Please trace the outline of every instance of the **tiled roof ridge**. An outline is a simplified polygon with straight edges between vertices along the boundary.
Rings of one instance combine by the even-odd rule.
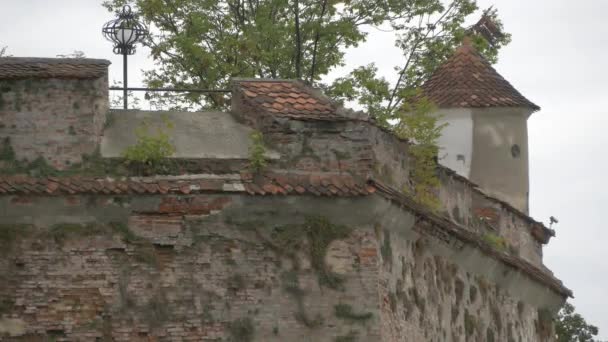
[[[101,194],[111,195],[142,194],[184,194],[226,192],[246,192],[252,195],[291,195],[310,194],[318,196],[337,196],[346,197],[368,195],[374,192],[373,188],[368,187],[365,179],[355,177],[349,174],[330,172],[317,173],[281,172],[267,172],[263,174],[253,174],[249,172],[227,174],[209,174],[170,176],[130,177],[91,177],[79,176],[57,177],[32,177],[23,175],[7,176],[0,175],[0,195],[52,195]]]
[[[346,173],[330,172],[319,172],[315,173],[307,172],[277,172],[273,171],[262,174],[242,173],[245,188],[248,193],[252,195],[269,195],[310,194],[318,196],[331,196],[348,197],[369,195],[375,192],[374,188],[368,185],[366,179]]]
[[[451,235],[464,242],[472,244],[485,254],[490,256],[517,270],[521,271],[531,278],[548,286],[553,290],[564,296],[573,297],[572,291],[564,286],[560,280],[521,258],[517,257],[498,251],[482,239],[479,235],[469,231],[448,219],[432,212],[424,206],[417,203],[409,197],[377,180],[370,179],[369,183],[376,188],[378,194],[398,204],[406,207],[414,212],[420,217]]]
[[[243,101],[253,107],[264,112],[274,115],[279,115],[295,119],[308,120],[337,121],[345,119],[344,117],[337,115],[335,106],[325,97],[313,92],[304,82],[296,80],[234,79],[232,84],[241,91]]]
[[[421,87],[424,95],[437,105],[444,108],[452,107],[475,108],[498,107],[528,107],[536,111],[541,108],[523,96],[514,86],[498,73],[485,57],[480,54],[471,43],[465,41],[448,59],[435,70],[431,76]]]
[[[88,79],[101,77],[105,75],[110,64],[109,60],[82,58],[52,58],[18,57],[0,57],[0,79],[51,78],[76,79]]]
[[[110,61],[105,59],[83,58],[63,58],[41,57],[0,57],[0,65],[7,64],[64,64],[79,65],[90,64],[109,65],[112,63]]]
[[[0,176],[0,195],[65,195],[88,194],[114,194],[118,195],[129,194],[166,194],[170,193],[185,194],[204,192],[244,192],[245,189],[242,184],[240,174],[216,175],[201,175],[171,176],[136,177],[107,177],[103,178],[97,177],[74,176],[62,177],[32,177],[19,175],[15,176]]]
[[[79,176],[39,178],[22,175],[8,176],[0,176],[0,195],[7,194],[57,195],[87,193],[114,194],[143,194],[168,193],[187,194],[191,193],[235,191],[246,192],[252,195],[268,195],[311,194],[321,196],[339,196],[343,197],[367,195],[374,193],[375,189],[367,184],[367,179],[347,173],[333,172],[317,172],[286,170],[274,170],[259,174],[243,171],[239,173],[211,174],[161,175],[142,177],[93,177]],[[485,197],[496,202],[532,225],[541,229],[542,235],[547,238],[538,241],[545,244],[550,236],[555,236],[555,232],[507,203],[486,195],[473,183],[449,169],[443,168],[449,175],[465,181],[476,191]]]
[[[278,84],[285,83],[297,84],[299,88],[305,91],[308,96],[316,97],[326,103],[330,104],[332,108],[331,112],[325,112],[321,115],[312,115],[304,112],[295,114],[291,113],[282,113],[279,111],[270,111],[270,114],[283,115],[295,120],[308,121],[341,121],[364,122],[392,135],[400,141],[408,142],[408,139],[398,137],[389,129],[381,125],[372,117],[363,111],[357,111],[346,107],[326,95],[319,89],[312,86],[301,80],[287,79],[246,78],[232,78],[232,84],[237,85],[245,83],[274,83]],[[266,110],[267,108],[262,108]]]

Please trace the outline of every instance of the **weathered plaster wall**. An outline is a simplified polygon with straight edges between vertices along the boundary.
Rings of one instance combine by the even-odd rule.
[[[528,152],[527,119],[531,112],[529,108],[490,108],[486,109],[473,109],[474,130],[473,135],[474,156],[471,166],[471,180],[492,195],[509,203],[515,207],[527,213],[528,209],[529,176],[528,167]]]
[[[443,128],[441,137],[437,141],[440,148],[439,155],[439,163],[453,170],[463,177],[469,178],[471,170],[471,162],[473,155],[473,125],[472,110],[468,108],[453,108],[447,109],[443,108],[438,110],[436,114],[440,117],[437,124],[441,125],[448,124]]]
[[[354,336],[360,341],[380,341],[377,246],[375,235],[365,210],[371,204],[364,200],[342,200],[311,198],[256,198],[245,196],[203,195],[177,197],[143,196],[139,197],[77,196],[60,198],[36,197],[0,197],[0,225],[5,233],[8,225],[19,230],[1,238],[3,256],[0,261],[0,338],[9,341],[53,340],[178,341],[332,341],[339,337]],[[284,224],[302,224],[306,215],[322,215],[351,229],[348,236],[330,245],[325,260],[330,271],[344,279],[340,290],[321,285],[318,270],[313,269],[306,241],[298,241],[297,245],[283,245],[272,237]],[[335,305],[345,305],[352,309],[351,316],[337,316]],[[97,223],[95,227],[82,227],[82,223]],[[111,227],[110,222],[128,225]],[[36,224],[31,227],[16,224]]]
[[[442,108],[437,111],[437,115],[441,116],[440,123],[447,123],[439,140],[440,151],[439,156],[440,163],[477,184],[490,195],[507,202],[522,211],[528,213],[528,196],[529,186],[528,163],[527,119],[530,114],[530,109],[524,108]]]
[[[250,137],[253,131],[250,127],[237,123],[233,116],[225,112],[172,112],[128,110],[130,111],[114,110],[109,114],[109,123],[104,130],[101,145],[101,153],[103,157],[120,157],[125,149],[137,143],[137,136],[133,133],[138,129],[148,127],[149,134],[157,134],[158,129],[169,135],[170,143],[176,148],[172,158],[203,159],[245,159],[249,158],[252,142]],[[276,158],[275,154],[269,151],[268,158]]]
[[[80,162],[83,154],[91,154],[98,148],[109,105],[108,98],[108,81],[106,76],[96,79],[40,79],[2,80],[0,86],[0,139],[8,138],[19,159],[33,160],[41,156],[57,169],[64,169],[75,163]]]
[[[537,322],[540,304],[551,310],[562,302],[560,296],[458,241],[438,241],[406,211],[377,196],[348,199],[309,197],[258,197],[219,194],[184,196],[136,196],[0,197],[0,226],[3,230],[0,266],[0,334],[6,341],[54,340],[179,341],[401,341],[405,335],[415,341],[466,341],[491,341],[490,336],[496,341],[543,341],[535,327],[552,329]],[[310,242],[303,234],[300,239],[284,240],[286,228],[299,227],[309,215],[320,215],[330,222],[348,227],[348,234],[328,245],[324,261],[328,271],[344,280],[338,289],[320,282],[320,271],[314,267]],[[352,310],[347,316],[335,313],[338,305]]]

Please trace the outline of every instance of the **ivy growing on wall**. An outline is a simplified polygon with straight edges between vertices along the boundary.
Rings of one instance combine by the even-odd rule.
[[[506,240],[505,238],[493,233],[485,233],[483,237],[484,241],[494,248],[500,251],[504,251],[506,250],[508,245]]]
[[[307,312],[303,301],[306,293],[299,285],[300,259],[299,251],[306,253],[310,259],[311,266],[317,275],[320,286],[324,286],[336,290],[343,289],[343,278],[329,270],[325,262],[328,247],[333,241],[345,238],[352,232],[352,228],[346,226],[333,224],[326,218],[319,216],[311,216],[306,218],[305,223],[274,227],[268,238],[255,228],[259,237],[263,239],[268,246],[279,255],[290,259],[293,266],[292,270],[283,273],[281,277],[283,289],[295,299],[297,305],[296,320],[309,328],[315,328],[322,324],[324,318],[319,314],[312,316]],[[352,311],[342,310],[339,313],[353,314]],[[257,227],[258,223],[251,223],[252,227]],[[365,321],[367,316],[359,317]],[[345,306],[339,308],[345,309]]]

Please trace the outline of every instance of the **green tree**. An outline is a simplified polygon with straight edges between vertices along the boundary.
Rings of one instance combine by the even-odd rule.
[[[454,0],[446,6],[440,1],[425,1],[432,4],[427,10],[413,17],[404,24],[390,23],[399,36],[395,44],[403,51],[403,64],[395,67],[398,77],[396,82],[392,83],[377,75],[377,69],[374,63],[359,67],[325,87],[329,95],[340,101],[355,101],[382,124],[388,127],[393,126],[395,121],[400,119],[403,106],[413,97],[417,97],[416,93],[419,87],[442,62],[453,53],[454,49],[461,44],[465,36],[469,36],[477,50],[491,62],[496,62],[499,49],[510,42],[510,34],[504,32],[502,24],[495,9],[490,8],[484,11],[481,19],[471,27],[463,27],[465,18],[477,9],[476,2],[472,0],[462,1]]]
[[[436,190],[440,183],[436,173],[437,162],[436,160],[439,148],[437,142],[441,135],[441,131],[447,124],[439,124],[439,117],[433,114],[435,111],[435,106],[424,97],[420,97],[417,101],[406,101],[398,113],[398,120],[394,126],[394,131],[399,137],[407,139],[414,143],[409,146],[409,153],[414,163],[410,176],[413,184],[413,191],[408,188],[404,189],[406,192],[413,192],[414,198],[420,203],[432,209],[438,209],[440,204],[436,192]]]
[[[598,334],[598,328],[586,322],[584,318],[579,314],[575,312],[575,308],[571,303],[566,303],[559,313],[555,321],[556,333],[558,337],[558,342],[600,342],[592,338]]]
[[[477,9],[476,0],[145,0],[106,0],[103,5],[110,10],[116,10],[125,4],[136,5],[144,20],[149,23],[152,33],[144,44],[149,47],[156,65],[154,69],[145,72],[145,79],[149,87],[173,86],[183,88],[226,88],[232,77],[297,78],[322,86],[339,101],[354,100],[383,122],[395,117],[408,92],[414,88],[460,43],[467,29],[463,25],[465,18]],[[367,35],[364,29],[371,26],[383,29],[389,28],[397,33],[396,45],[403,51],[404,63],[398,67],[399,79],[394,85],[377,76],[374,65],[360,67],[330,84],[322,84],[321,80],[331,69],[344,64],[344,55],[347,48],[364,42]],[[498,49],[509,41],[509,35],[501,33],[500,24],[495,11],[488,11],[486,16],[493,19],[496,29],[488,44],[478,29],[471,31],[481,52],[494,60]],[[188,94],[180,101],[194,107],[223,106],[225,100],[222,94]],[[160,95],[152,100],[162,102],[164,98]]]

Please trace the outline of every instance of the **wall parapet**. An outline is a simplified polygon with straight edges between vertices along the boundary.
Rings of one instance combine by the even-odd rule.
[[[10,140],[11,147],[20,160],[32,161],[38,158],[60,170],[82,161],[82,155],[91,154],[98,148],[109,106],[108,96],[108,69],[109,61],[96,59],[62,58],[21,58],[9,57],[0,59],[0,138]]]
[[[413,213],[416,218],[429,224],[423,226],[426,234],[452,236],[460,241],[473,246],[489,256],[543,284],[564,297],[572,296],[572,292],[554,277],[535,265],[519,257],[511,255],[490,244],[481,237],[465,228],[417,203],[399,191],[377,180],[354,177],[348,174],[328,173],[278,172],[275,171],[257,175],[247,172],[219,175],[208,174],[173,176],[131,177],[118,179],[104,178],[66,177],[37,178],[21,176],[0,177],[0,196],[12,196],[11,202],[15,205],[28,205],[32,202],[28,198],[53,196],[64,197],[69,205],[71,196],[89,195],[116,196],[182,195],[230,193],[258,196],[307,196],[330,197],[366,197],[376,194],[391,201],[399,207]],[[208,205],[201,207],[187,201],[162,202],[158,209],[157,213],[190,215],[195,214],[209,214],[212,209]]]

